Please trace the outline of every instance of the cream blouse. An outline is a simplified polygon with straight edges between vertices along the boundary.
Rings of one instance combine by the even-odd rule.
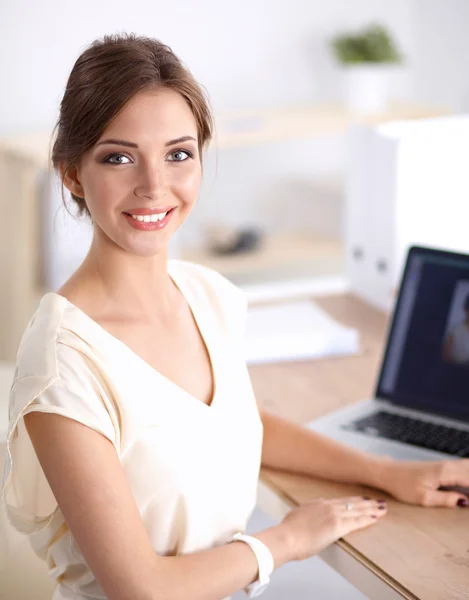
[[[227,543],[236,531],[244,531],[255,504],[260,463],[263,429],[244,358],[243,341],[247,303],[242,292],[218,273],[200,265],[173,259],[168,262],[168,273],[187,301],[206,345],[211,360],[215,386],[212,404],[206,405],[162,375],[80,309],[58,294],[48,293],[43,296],[23,335],[17,354],[17,364],[9,401],[9,424],[2,499],[9,520],[17,530],[27,535],[36,554],[46,562],[49,576],[58,582],[53,600],[77,600],[106,599],[87,564],[65,521],[39,463],[24,425],[23,416],[32,411],[56,413],[80,422],[106,436],[114,445],[154,550],[161,555],[176,555],[198,551]]]

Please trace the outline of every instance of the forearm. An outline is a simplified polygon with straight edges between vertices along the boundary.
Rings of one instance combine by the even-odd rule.
[[[317,476],[322,478],[341,482],[362,484],[378,488],[382,487],[383,473],[390,459],[376,457],[349,447],[324,436],[264,411],[261,414],[264,427],[264,435],[262,453],[262,466],[308,475]]]
[[[257,560],[253,551],[246,543],[237,541],[207,550],[175,557],[158,557],[157,568],[155,574],[155,587],[152,592],[151,600],[188,600],[220,600],[246,587],[258,578]],[[274,566],[277,568],[290,560],[289,555],[288,537],[285,533],[284,527],[280,524],[252,535],[262,541],[270,550],[274,559]]]

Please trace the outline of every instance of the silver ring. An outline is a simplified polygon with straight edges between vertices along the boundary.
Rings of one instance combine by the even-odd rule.
[[[350,503],[346,503],[345,505],[345,509],[348,511],[352,510],[352,504]]]

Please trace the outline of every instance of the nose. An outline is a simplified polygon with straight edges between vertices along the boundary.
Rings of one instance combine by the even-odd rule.
[[[164,168],[154,164],[142,164],[138,176],[134,193],[138,197],[147,197],[151,199],[157,199],[167,194],[169,189]]]

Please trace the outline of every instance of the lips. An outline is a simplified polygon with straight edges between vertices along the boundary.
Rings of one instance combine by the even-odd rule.
[[[133,228],[142,231],[156,231],[165,228],[171,218],[174,208],[168,210],[165,216],[161,219],[154,221],[146,221],[135,218],[128,213],[123,212],[124,217],[131,226]],[[155,214],[160,214],[158,213],[152,213]]]

